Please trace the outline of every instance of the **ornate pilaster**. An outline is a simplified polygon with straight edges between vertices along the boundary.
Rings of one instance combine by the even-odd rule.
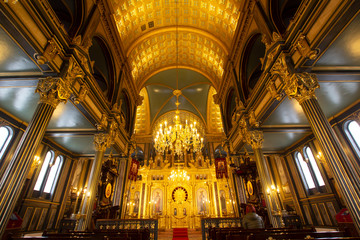
[[[285,84],[285,91],[289,98],[294,98],[298,101],[304,112],[308,120],[314,134],[320,144],[325,157],[339,187],[342,196],[346,203],[348,209],[349,209],[358,231],[360,231],[360,186],[354,178],[351,173],[346,171],[344,164],[348,164],[350,161],[333,129],[329,123],[318,102],[315,95],[315,91],[319,86],[316,76],[314,74],[304,73],[295,73],[286,79],[282,79]]]
[[[70,96],[69,89],[61,78],[50,78],[40,79],[36,90],[40,95],[40,101],[36,109],[33,117],[20,140],[13,156],[7,168],[4,173],[0,183],[0,235],[2,235],[7,223],[7,222],[11,215],[16,203],[27,175],[29,171],[36,151],[45,133],[46,128],[57,105],[61,102],[66,102],[68,97]]]

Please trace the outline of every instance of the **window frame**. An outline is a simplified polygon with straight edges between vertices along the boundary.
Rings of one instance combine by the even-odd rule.
[[[33,192],[32,197],[34,198],[38,198],[51,199],[58,183],[59,178],[62,171],[63,164],[65,159],[64,156],[61,155],[52,150],[47,150],[42,162],[41,167],[37,175],[36,181],[33,188]],[[43,170],[46,158],[49,153],[52,155],[49,160],[47,164],[48,164],[44,171],[45,171],[42,177],[40,185],[37,190],[35,189],[38,184],[39,179],[41,171]],[[54,166],[56,166],[56,163],[57,165],[53,179],[49,178]],[[50,189],[49,191],[45,191],[46,188],[49,181],[53,181],[49,183],[51,183]],[[59,163],[57,164],[57,160],[59,160]]]
[[[0,126],[0,128],[4,128],[8,130],[9,133],[4,142],[0,148],[0,157],[1,163],[4,158],[4,157],[10,146],[10,143],[14,136],[14,132],[12,128],[10,126],[6,125],[4,126]]]
[[[307,145],[300,150],[299,152],[299,150],[294,153],[294,157],[297,161],[298,169],[301,173],[303,182],[306,189],[310,195],[318,193],[325,193],[326,191],[326,182],[323,174],[319,166],[319,163],[316,158],[311,147]],[[301,161],[299,158],[298,160],[297,154],[300,154],[304,163],[305,163],[310,173],[311,179],[315,186],[312,188],[309,187],[308,181],[306,177],[300,161]],[[313,160],[317,167],[322,180],[324,184],[325,185],[320,185],[320,183],[317,175],[316,174],[313,166],[307,152],[306,152],[308,148],[310,150],[313,157]]]
[[[360,143],[356,143],[358,142],[354,139],[352,132],[349,129],[349,125],[353,122],[357,123],[359,126],[360,128],[360,123],[356,120],[352,119],[348,119],[350,120],[346,121],[343,127],[344,129],[345,135],[347,139],[350,143],[350,146],[351,148],[355,153],[358,159],[360,158]]]

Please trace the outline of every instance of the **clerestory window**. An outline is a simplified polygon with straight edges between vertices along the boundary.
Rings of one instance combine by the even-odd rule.
[[[358,156],[359,158],[360,156],[360,126],[358,122],[353,120],[346,122],[345,127],[345,131],[349,140],[350,140],[351,144]]]
[[[13,132],[11,128],[7,126],[3,126],[1,127],[0,128],[0,159],[2,159],[4,155],[4,154],[9,146],[10,140],[11,140],[13,136]]]

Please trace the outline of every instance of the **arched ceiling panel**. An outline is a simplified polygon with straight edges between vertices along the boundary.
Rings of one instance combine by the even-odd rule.
[[[226,49],[212,38],[195,32],[186,31],[176,32],[173,27],[173,31],[167,31],[153,35],[136,45],[129,54],[129,63],[131,67],[134,80],[139,83],[140,82],[149,75],[154,72],[167,67],[186,66],[191,68],[197,68],[205,73],[212,78],[215,86],[219,79],[221,79],[224,71],[224,66],[227,55]]]
[[[155,29],[172,26],[176,24],[179,25],[188,26],[212,33],[229,47],[235,31],[239,17],[241,7],[244,1],[240,0],[176,0],[155,0],[151,1],[131,0],[118,0],[113,2],[114,6],[115,18],[120,36],[126,49],[138,38],[144,34]]]

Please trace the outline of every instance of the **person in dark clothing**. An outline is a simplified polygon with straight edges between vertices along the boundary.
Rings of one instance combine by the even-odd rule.
[[[256,211],[253,205],[247,205],[246,210],[246,214],[243,218],[242,223],[242,227],[245,229],[249,229],[264,228],[264,223],[262,218],[257,214],[256,215]]]

